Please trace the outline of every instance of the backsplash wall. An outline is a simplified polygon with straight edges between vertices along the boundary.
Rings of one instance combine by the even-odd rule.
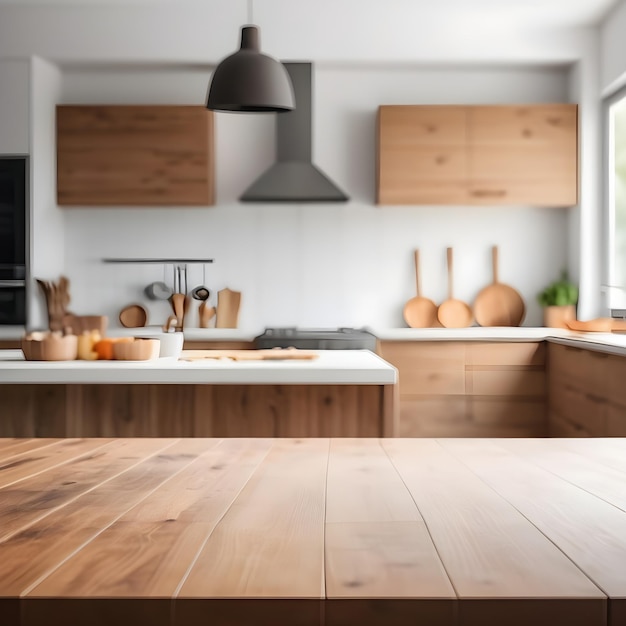
[[[203,208],[64,208],[66,271],[71,281],[72,311],[79,313],[105,313],[115,327],[120,308],[137,301],[148,307],[152,324],[162,324],[170,312],[167,302],[147,302],[142,292],[147,283],[164,278],[162,267],[103,265],[103,257],[177,256],[212,257],[216,262],[206,267],[206,283],[213,293],[226,286],[243,292],[239,327],[257,330],[267,325],[403,327],[402,306],[414,293],[412,250],[418,246],[422,254],[422,286],[424,294],[439,303],[447,297],[445,247],[455,247],[455,296],[471,303],[480,289],[491,281],[491,245],[500,245],[500,279],[521,291],[528,309],[525,325],[540,325],[541,314],[534,295],[566,265],[568,249],[567,209],[516,207],[380,207],[374,205],[376,108],[379,104],[510,103],[567,101],[567,70],[559,67],[457,67],[379,66],[314,64],[313,161],[352,197],[348,204],[240,204],[236,198],[274,160],[274,121],[272,116],[216,113],[216,206]],[[186,67],[123,67],[63,69],[61,103],[164,104],[192,104],[204,101],[210,68]],[[202,281],[202,267],[189,268],[190,289]],[[189,324],[197,322],[193,308]]]

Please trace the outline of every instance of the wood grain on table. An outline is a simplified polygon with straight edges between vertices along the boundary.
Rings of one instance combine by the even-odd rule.
[[[623,626],[626,610],[626,440],[490,439],[143,439],[0,439],[0,622],[3,626],[98,625],[338,626],[349,625],[519,626],[526,625]]]

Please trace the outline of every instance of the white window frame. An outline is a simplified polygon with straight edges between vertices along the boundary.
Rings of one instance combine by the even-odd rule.
[[[605,241],[607,242],[605,258],[605,270],[606,282],[602,286],[606,296],[606,303],[613,317],[626,317],[626,285],[617,285],[615,266],[616,243],[615,224],[615,178],[613,174],[615,169],[614,150],[612,107],[617,103],[623,100],[626,105],[626,85],[604,100],[604,175],[604,225]]]

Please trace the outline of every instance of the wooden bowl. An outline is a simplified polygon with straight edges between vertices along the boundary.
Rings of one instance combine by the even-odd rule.
[[[25,360],[46,361],[57,361],[74,360],[77,358],[78,344],[78,337],[75,335],[69,335],[61,336],[56,334],[48,333],[41,338],[37,337],[33,338],[28,336],[22,338],[21,345]]]
[[[156,359],[159,355],[160,345],[160,339],[140,338],[136,338],[132,341],[128,342],[118,342],[113,344],[113,358],[117,360],[129,360],[140,361]]]

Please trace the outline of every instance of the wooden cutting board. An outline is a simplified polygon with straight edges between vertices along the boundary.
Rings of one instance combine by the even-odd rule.
[[[626,332],[626,321],[612,318],[598,318],[586,321],[576,320],[570,320],[565,322],[568,328],[575,331],[584,332],[609,332],[622,333]]]
[[[313,351],[307,351],[294,348],[287,348],[285,349],[247,350],[183,350],[181,354],[180,360],[186,361],[190,361],[210,359],[226,359],[238,361],[265,360],[312,360],[318,358],[319,355]]]
[[[216,328],[237,328],[241,297],[241,292],[235,291],[226,288],[218,291],[216,324]]]

